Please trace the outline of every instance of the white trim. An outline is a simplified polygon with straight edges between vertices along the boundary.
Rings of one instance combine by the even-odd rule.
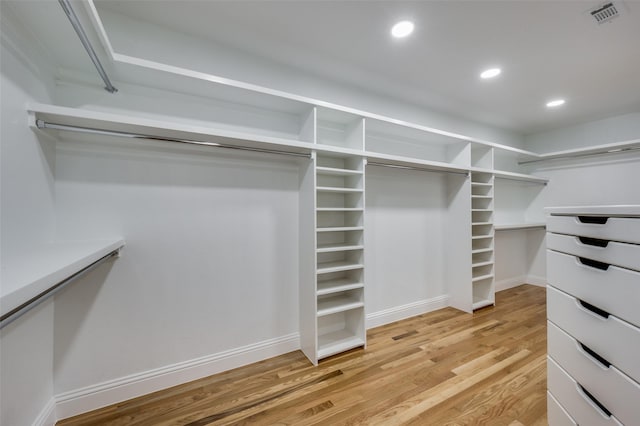
[[[39,414],[32,424],[32,426],[54,426],[57,420],[56,415],[56,402],[55,398],[51,398]]]
[[[63,419],[133,398],[209,376],[214,374],[287,353],[299,349],[300,345],[299,333],[293,333],[284,336],[198,358],[127,376],[63,393],[55,397],[57,404],[57,418]]]
[[[368,329],[387,324],[414,316],[420,315],[429,312],[439,309],[445,308],[449,306],[449,295],[443,295],[429,299],[415,302],[404,305],[398,306],[369,314],[366,317],[366,328]]]
[[[526,275],[526,279],[525,283],[537,286],[546,288],[547,282],[547,281],[546,277],[536,276],[532,275],[528,275],[527,277]]]
[[[505,290],[525,284],[535,285],[541,287],[546,287],[546,278],[532,275],[523,275],[521,276],[513,277],[501,280],[495,282],[495,291],[497,292]]]

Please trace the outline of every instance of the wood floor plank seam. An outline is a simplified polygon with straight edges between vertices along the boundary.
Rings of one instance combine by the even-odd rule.
[[[134,426],[293,425],[297,426],[312,425],[346,426],[351,425],[402,425],[435,426],[451,425],[546,426],[546,291],[542,287],[524,285],[496,293],[496,305],[470,314],[446,308],[368,330],[367,349],[356,349],[322,360],[318,366],[312,366],[299,350],[120,403],[58,422],[59,426]]]

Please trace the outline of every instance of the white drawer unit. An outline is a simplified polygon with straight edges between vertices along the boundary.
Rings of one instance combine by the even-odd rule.
[[[548,207],[547,234],[548,398],[547,398],[549,426],[568,425],[640,425],[640,285],[640,206],[620,205],[612,206]]]
[[[609,409],[591,395],[562,368],[552,358],[547,358],[548,380],[548,390],[554,396],[557,401],[569,414],[576,423],[581,426],[618,426],[623,425],[609,410]],[[557,426],[549,421],[550,426]]]
[[[607,312],[615,312],[616,316],[635,325],[640,327],[640,310],[638,304],[640,300],[640,272],[611,265],[591,261],[588,259],[549,250],[547,254],[547,273],[550,285],[576,297],[581,300],[594,305]]]
[[[547,391],[547,417],[549,425],[560,426],[577,426],[577,424],[566,411],[559,403],[551,393]]]
[[[596,311],[596,307],[580,301],[576,298],[549,286],[547,292],[547,313],[549,320],[579,341],[594,351],[633,378],[640,378],[640,329],[612,315],[603,316],[601,312]]]
[[[547,224],[547,231],[560,234],[577,235],[605,240],[640,244],[640,221],[634,218],[622,217],[590,216],[586,215],[578,216],[560,216],[557,215],[548,217]]]
[[[549,321],[548,326],[548,355],[559,364],[563,366],[564,370],[606,407],[624,424],[630,425],[635,422],[640,422],[640,385],[619,370],[590,348],[585,346]]]
[[[570,254],[594,261],[618,266],[640,271],[640,244],[631,244],[592,238],[588,237],[567,235],[551,233],[547,233],[547,247],[548,249]]]

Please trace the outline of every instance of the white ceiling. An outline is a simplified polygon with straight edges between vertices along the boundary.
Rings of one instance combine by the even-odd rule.
[[[393,96],[437,110],[527,134],[640,110],[640,0],[614,2],[623,14],[608,24],[598,25],[587,12],[602,1],[454,1],[278,1],[106,0],[99,3],[100,7],[200,37],[328,79],[352,85],[387,96]],[[389,34],[391,25],[401,19],[412,19],[416,25],[415,33],[407,39],[393,40]],[[493,66],[500,66],[504,72],[496,80],[479,80],[479,72]],[[557,97],[566,98],[566,105],[553,111],[545,108],[546,101]]]

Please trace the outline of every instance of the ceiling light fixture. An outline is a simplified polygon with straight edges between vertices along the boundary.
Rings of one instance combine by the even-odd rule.
[[[479,76],[483,79],[490,79],[495,77],[501,74],[501,69],[499,68],[493,68],[483,71]]]
[[[402,38],[406,37],[412,33],[414,29],[414,23],[410,21],[400,21],[393,26],[391,30],[392,36],[396,38]]]
[[[546,103],[546,106],[549,108],[553,108],[558,107],[566,103],[564,99],[555,99],[557,100],[553,100]]]

